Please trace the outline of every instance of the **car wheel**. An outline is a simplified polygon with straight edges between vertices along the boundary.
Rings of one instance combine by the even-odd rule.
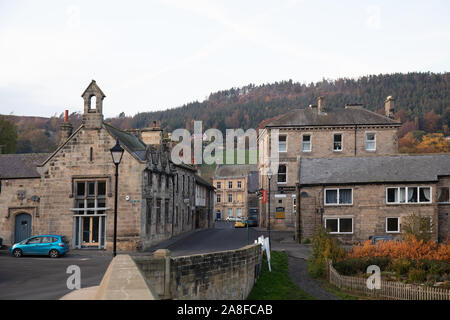
[[[14,257],[18,258],[21,257],[22,257],[23,253],[21,249],[15,249],[13,252]]]
[[[51,258],[55,258],[59,257],[59,252],[57,250],[53,249],[51,251],[50,249],[49,255]]]

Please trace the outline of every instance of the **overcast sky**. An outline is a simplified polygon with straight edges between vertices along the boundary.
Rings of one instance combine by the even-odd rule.
[[[178,0],[128,1],[0,0],[0,114],[48,116],[59,114],[67,108],[71,111],[82,111],[81,94],[93,78],[106,95],[103,111],[106,117],[115,116],[124,111],[128,116],[140,112],[167,109],[197,100],[202,101],[212,92],[246,85],[250,83],[259,84],[291,79],[300,82],[318,81],[323,78],[354,77],[371,74],[420,71],[444,72],[450,69],[450,1],[303,1],[299,0],[215,1]]]

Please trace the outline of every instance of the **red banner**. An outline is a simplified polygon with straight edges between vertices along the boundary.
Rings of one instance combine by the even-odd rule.
[[[267,202],[267,191],[265,190],[263,190],[263,199],[262,200],[265,205]]]

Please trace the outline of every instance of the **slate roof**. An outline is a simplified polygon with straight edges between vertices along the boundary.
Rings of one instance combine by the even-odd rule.
[[[195,179],[197,183],[206,187],[210,189],[215,189],[215,187],[207,181],[201,177],[197,175],[195,175]]]
[[[17,178],[40,178],[40,174],[38,172],[36,168],[37,165],[42,163],[48,158],[50,154],[46,153],[34,153],[30,154],[0,154],[0,179]]]
[[[244,177],[248,175],[250,171],[258,171],[258,168],[256,164],[245,164],[239,165],[241,164],[238,164],[234,165],[219,165],[213,178],[217,178],[238,177]]]
[[[300,162],[299,175],[299,181],[301,185],[349,184],[370,183],[419,182],[428,182],[437,181],[439,176],[450,176],[450,154],[435,154],[433,155],[412,155],[357,157],[325,158],[311,158],[313,159],[302,158]]]
[[[300,126],[328,126],[351,125],[401,125],[401,123],[395,120],[380,114],[365,109],[361,106],[349,106],[340,109],[326,110],[320,114],[316,108],[295,109],[269,123],[267,127]]]
[[[119,139],[120,143],[123,144],[128,151],[133,154],[142,161],[145,161],[146,153],[146,147],[145,143],[135,136],[131,134],[118,129],[107,123],[103,123],[105,128],[115,139]]]

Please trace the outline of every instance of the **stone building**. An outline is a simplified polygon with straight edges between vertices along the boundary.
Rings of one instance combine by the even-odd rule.
[[[208,181],[197,175],[195,177],[196,188],[195,193],[195,204],[196,210],[194,220],[195,228],[209,228],[213,227],[215,219],[213,215],[214,211],[214,191],[215,189]]]
[[[329,110],[325,108],[324,99],[319,96],[318,105],[311,105],[307,108],[293,110],[267,124],[258,134],[259,154],[259,185],[261,189],[268,190],[268,176],[260,173],[268,167],[267,162],[261,159],[271,159],[271,135],[278,130],[278,150],[274,150],[278,155],[279,160],[278,167],[271,180],[270,208],[271,228],[280,229],[294,230],[295,226],[296,196],[295,190],[298,179],[299,162],[304,158],[328,158],[393,155],[398,153],[398,143],[397,130],[401,124],[392,118],[394,111],[394,100],[391,96],[386,99],[385,108],[385,116],[365,109],[362,105],[347,105],[343,108]],[[261,198],[259,202],[260,214],[260,226],[268,226],[268,203],[263,203]]]
[[[450,237],[449,219],[450,207],[450,154],[436,154],[436,155],[357,157],[309,159],[301,159],[297,188],[297,239],[312,238],[315,227],[322,224],[329,232],[345,243],[351,243],[364,241],[375,235],[391,235],[395,239],[401,238],[406,217],[414,213],[429,217],[433,225],[433,239],[443,241]]]
[[[249,174],[257,172],[257,165],[219,165],[213,177],[213,184],[216,189],[215,210],[217,219],[225,219],[228,217],[247,217],[249,208],[248,204],[249,198]]]
[[[113,239],[114,181],[115,166],[112,161],[110,150],[118,140],[125,151],[119,168],[117,250],[130,250],[145,249],[161,241],[194,228],[196,170],[188,165],[176,165],[171,162],[167,153],[145,143],[137,136],[120,130],[103,121],[103,101],[105,95],[93,80],[82,95],[84,102],[84,111],[82,125],[74,131],[67,121],[62,124],[60,133],[61,141],[56,150],[50,155],[13,155],[0,157],[0,179],[2,186],[0,197],[0,236],[8,246],[18,240],[18,235],[23,238],[31,235],[49,233],[65,235],[70,241],[73,248],[88,248],[111,249]],[[27,225],[26,233],[21,231],[23,220]],[[16,157],[21,160],[9,161],[7,157]],[[19,166],[20,170],[15,169],[15,165]]]

